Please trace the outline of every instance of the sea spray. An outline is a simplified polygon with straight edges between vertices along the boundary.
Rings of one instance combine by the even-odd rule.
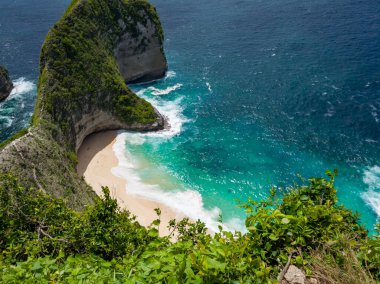
[[[181,103],[184,97],[182,96],[172,100],[164,100],[152,93],[168,94],[183,86],[181,84],[177,84],[161,89],[154,87],[147,87],[137,92],[138,95],[151,103],[157,108],[159,112],[165,116],[169,124],[168,128],[158,132],[140,133],[123,132],[119,134],[113,148],[115,153],[119,160],[119,166],[112,169],[112,173],[127,180],[127,184],[126,189],[127,193],[133,195],[160,203],[170,208],[181,215],[186,216],[194,220],[202,220],[210,230],[214,232],[218,231],[218,226],[221,225],[224,230],[240,230],[244,231],[244,222],[240,219],[236,218],[228,219],[224,224],[219,224],[219,218],[222,212],[217,206],[210,209],[205,208],[202,196],[197,190],[189,189],[189,187],[170,175],[166,169],[162,169],[150,165],[146,166],[146,162],[129,151],[127,145],[141,145],[145,143],[162,143],[180,134],[184,124],[190,122],[183,114],[183,110]],[[148,167],[148,177],[156,176],[160,177],[153,182],[146,180],[143,173]],[[171,183],[170,187],[167,183]]]
[[[30,108],[30,112],[25,113],[25,102],[27,100],[31,93],[36,93],[36,85],[31,81],[26,80],[26,78],[22,77],[13,81],[14,87],[11,92],[7,99],[0,103],[0,128],[3,129],[10,128],[14,123],[16,119],[21,120],[21,127],[25,127],[27,125],[32,114],[32,108]],[[18,126],[17,122],[15,126]]]
[[[15,99],[19,99],[24,95],[28,93],[34,91],[35,93],[36,89],[36,85],[31,81],[26,80],[23,76],[21,78],[14,80],[13,83],[14,86],[8,98],[1,103],[0,104],[0,109],[4,106],[11,100]]]
[[[13,90],[12,90],[10,95],[8,99],[13,99],[30,92],[33,91],[35,91],[36,87],[36,85],[32,82],[27,80],[23,77],[21,77],[13,82],[14,86]]]
[[[146,95],[147,89],[143,89],[136,94],[145,99],[153,105],[159,112],[165,116],[168,122],[169,126],[168,128],[161,131],[141,134],[142,133],[137,133],[133,135],[139,136],[142,140],[145,137],[157,137],[169,139],[180,133],[184,124],[190,121],[182,113],[183,110],[181,106],[181,102],[183,97],[178,98],[173,101],[163,101],[158,98],[153,98]]]
[[[172,86],[167,87],[167,88],[162,90],[154,87],[153,86],[146,89],[145,91],[150,91],[152,95],[158,96],[167,95],[180,88],[184,85],[181,84],[179,83]]]
[[[362,197],[365,201],[377,215],[378,219],[380,218],[380,167],[378,166],[368,167],[364,172],[363,181],[368,187],[368,191],[363,193],[362,192]]]
[[[12,118],[8,116],[4,116],[0,115],[0,126],[3,128],[7,128],[11,126],[12,124]]]
[[[123,132],[118,135],[114,144],[113,149],[119,161],[119,165],[112,169],[112,173],[117,176],[127,180],[126,192],[131,195],[160,203],[170,208],[174,211],[188,217],[193,220],[202,220],[210,230],[215,232],[218,231],[218,219],[221,213],[219,209],[216,207],[210,210],[205,209],[204,206],[201,194],[199,192],[192,190],[165,190],[158,184],[152,184],[144,183],[138,174],[139,168],[138,163],[133,161],[133,157],[128,151],[125,146],[125,141],[129,138],[129,133]]]
[[[174,78],[176,76],[176,72],[172,70],[169,70],[166,74],[165,79],[164,77],[165,80],[168,79]]]

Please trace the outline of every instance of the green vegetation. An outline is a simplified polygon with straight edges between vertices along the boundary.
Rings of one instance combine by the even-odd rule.
[[[0,143],[0,150],[6,145],[15,140],[19,138],[27,133],[28,133],[28,128],[23,128],[23,129],[16,133],[12,136],[6,140]]]
[[[148,229],[140,226],[129,212],[120,209],[107,188],[103,188],[104,198],[98,198],[75,172],[77,158],[74,145],[78,129],[76,123],[85,114],[104,111],[127,123],[151,124],[157,119],[153,107],[130,91],[122,78],[113,55],[115,45],[126,28],[133,36],[139,36],[136,22],[146,23],[148,18],[156,24],[158,40],[163,41],[163,32],[154,8],[142,0],[74,0],[62,18],[51,29],[42,48],[38,96],[31,128],[23,130],[0,145],[2,162],[0,176],[0,282],[5,283],[276,283],[278,275],[290,263],[304,270],[307,275],[318,279],[322,283],[380,283],[380,246],[379,227],[375,236],[368,236],[368,232],[361,226],[357,215],[338,204],[334,184],[335,173],[327,172],[328,178],[311,178],[306,185],[296,186],[283,192],[272,190],[270,198],[260,202],[250,201],[239,206],[246,211],[246,232],[231,232],[220,230],[211,237],[202,221],[172,220],[169,225],[170,237],[158,237],[161,210],[156,210],[157,218]],[[24,137],[13,147],[3,147],[20,136]],[[146,43],[143,39],[139,48],[143,49]]]
[[[322,283],[378,283],[380,279],[380,235],[370,237],[358,222],[358,216],[337,203],[334,181],[335,174],[328,172],[328,179],[313,178],[305,185],[292,188],[281,194],[273,189],[270,199],[259,202],[251,201],[240,205],[247,211],[247,233],[219,231],[213,236],[207,235],[205,226],[200,221],[192,223],[185,219],[178,222],[174,220],[170,222],[170,232],[177,237],[177,242],[170,241],[170,237],[158,237],[158,231],[160,211],[156,210],[159,218],[147,229],[140,226],[129,212],[121,210],[110,196],[108,188],[104,188],[104,197],[80,213],[68,208],[64,201],[49,197],[39,190],[22,188],[12,175],[2,175],[0,179],[0,278],[3,283],[277,283],[277,277],[288,261],[305,271],[307,275],[317,278]]]
[[[4,68],[4,67],[0,65],[0,77],[2,77],[6,79],[6,80],[10,80],[8,70]]]
[[[154,7],[144,0],[73,0],[64,15],[49,31],[41,50],[40,69],[37,99],[32,119],[32,125],[0,144],[0,173],[10,172],[19,179],[19,183],[27,188],[33,187],[42,189],[52,196],[65,199],[69,207],[81,211],[87,205],[92,203],[97,196],[76,171],[77,160],[76,153],[85,136],[97,131],[119,128],[147,130],[159,129],[164,126],[162,118],[147,101],[140,98],[128,88],[119,70],[114,54],[115,49],[124,36],[131,40],[134,53],[141,54],[149,44],[148,39],[155,39],[155,49],[158,43],[163,43],[163,35],[161,25]],[[139,27],[144,24],[148,25],[148,20],[153,23],[155,29],[147,36],[142,36]],[[7,147],[9,143],[20,137],[12,147]],[[163,58],[163,68],[167,65]]]
[[[55,24],[46,37],[41,53],[40,73],[37,104],[32,123],[37,126],[41,117],[52,118],[53,122],[60,126],[64,137],[72,137],[72,129],[69,127],[75,124],[72,117],[79,113],[83,113],[86,106],[93,109],[101,109],[114,115],[123,122],[147,124],[155,122],[157,117],[152,106],[147,102],[135,95],[126,85],[118,69],[113,52],[119,38],[126,32],[120,25],[118,21],[123,20],[129,33],[138,37],[137,22],[147,22],[147,17],[140,12],[144,11],[157,27],[157,35],[162,43],[163,37],[163,32],[157,15],[154,9],[147,1],[141,0],[127,1],[113,0],[105,2],[104,0],[89,0],[87,1],[73,1],[62,18]]]

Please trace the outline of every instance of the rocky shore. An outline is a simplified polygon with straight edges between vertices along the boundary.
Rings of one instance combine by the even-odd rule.
[[[6,68],[0,65],[0,101],[2,101],[6,99],[9,95],[11,92],[13,88],[13,84],[9,76],[9,74]]]
[[[125,129],[133,131],[153,131],[165,128],[165,119],[151,104],[140,98],[129,89],[126,83],[156,79],[164,75],[167,69],[167,63],[163,49],[163,32],[155,8],[145,1],[133,1],[79,0],[72,3],[64,15],[50,30],[41,49],[40,66],[37,100],[31,126],[0,145],[0,172],[5,173],[10,172],[17,177],[24,186],[38,188],[55,197],[64,198],[72,208],[80,210],[96,198],[96,194],[80,175],[75,171],[78,161],[77,152],[85,138],[92,133],[106,130]]]

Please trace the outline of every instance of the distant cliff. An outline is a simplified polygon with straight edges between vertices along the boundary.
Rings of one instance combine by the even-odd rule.
[[[11,80],[10,79],[8,72],[4,67],[0,65],[0,101],[1,101],[7,98],[13,88],[13,85]]]
[[[164,128],[164,118],[147,102],[136,95],[127,87],[126,83],[156,79],[164,75],[167,69],[167,64],[163,49],[163,34],[160,22],[154,7],[144,0],[133,1],[115,0],[74,0],[64,15],[50,30],[42,47],[40,62],[40,75],[38,85],[38,95],[31,127],[2,145],[0,156],[0,172],[13,172],[27,186],[40,188],[54,196],[66,198],[73,207],[79,209],[94,199],[94,193],[76,172],[76,152],[87,135],[97,131],[120,128],[139,131],[157,130]]]

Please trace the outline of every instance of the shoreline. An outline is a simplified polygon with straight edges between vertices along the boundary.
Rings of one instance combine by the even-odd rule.
[[[136,216],[136,220],[143,226],[147,227],[158,217],[154,209],[161,208],[161,223],[159,229],[160,236],[165,236],[170,233],[167,227],[170,220],[175,219],[179,220],[186,217],[165,205],[155,201],[150,200],[133,195],[127,193],[128,179],[116,175],[112,173],[112,169],[119,166],[119,161],[113,149],[118,133],[117,131],[105,131],[92,134],[85,138],[77,153],[78,159],[77,171],[79,175],[84,177],[85,180],[99,196],[102,194],[101,186],[108,186],[112,197],[116,199],[121,209],[126,209]]]

